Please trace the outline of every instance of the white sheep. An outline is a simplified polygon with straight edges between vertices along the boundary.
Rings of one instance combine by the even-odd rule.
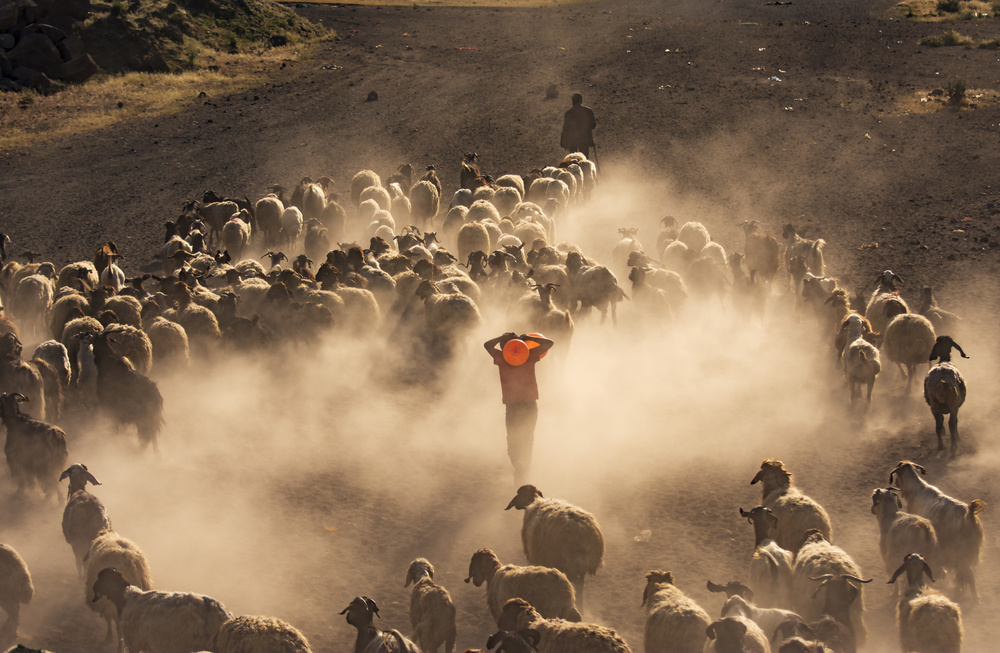
[[[98,573],[95,581],[87,589],[93,591],[94,599],[106,598],[117,611],[121,636],[119,651],[122,645],[130,652],[161,653],[180,653],[211,650],[222,624],[233,617],[222,604],[212,598],[197,594],[154,591],[144,591],[132,584],[115,568],[104,568]]]
[[[258,616],[241,616],[231,618],[222,624],[215,638],[214,646],[210,650],[216,653],[311,653],[311,649],[305,636],[297,629],[280,619]]]
[[[235,260],[241,259],[246,248],[249,246],[251,238],[251,226],[243,217],[250,217],[244,211],[231,217],[224,225],[222,231],[222,237],[225,249],[229,252],[230,256]]]
[[[883,334],[890,321],[897,315],[910,312],[907,303],[900,297],[895,282],[903,282],[901,278],[890,270],[885,270],[878,278],[879,285],[870,297],[865,310],[865,316],[870,322],[875,333]]]
[[[880,550],[887,575],[896,566],[897,562],[910,553],[919,553],[927,560],[936,561],[938,554],[938,539],[932,523],[928,519],[902,511],[902,503],[894,488],[873,490],[871,511],[876,517],[880,533]]]
[[[506,174],[497,178],[496,185],[501,188],[507,187],[516,189],[521,197],[523,197],[525,192],[524,181],[521,176],[513,174]]]
[[[255,208],[255,216],[258,229],[264,236],[264,246],[269,247],[276,245],[281,226],[281,217],[285,208],[280,199],[272,194],[257,201]]]
[[[627,261],[631,252],[639,252],[644,249],[641,243],[636,236],[638,228],[619,228],[617,233],[621,234],[621,239],[613,246],[611,255],[612,263],[617,273],[622,274],[628,269]]]
[[[100,285],[100,277],[95,265],[89,261],[78,261],[66,265],[60,271],[57,277],[56,288],[58,290],[69,287],[82,291],[89,292],[96,288]]]
[[[908,586],[897,604],[897,619],[901,648],[908,653],[960,653],[964,634],[960,607],[942,594],[924,586],[923,575],[935,582],[930,567],[920,554],[912,553],[905,556],[902,564],[893,574],[888,582],[893,583],[902,572],[906,571]]]
[[[361,201],[370,200],[374,200],[378,205],[380,209],[387,211],[391,208],[392,200],[389,191],[380,186],[370,186],[363,190],[359,196]]]
[[[755,605],[741,595],[733,595],[724,603],[720,617],[743,617],[751,620],[758,625],[765,634],[773,634],[780,624],[790,621],[804,621],[796,612],[779,608],[761,608]]]
[[[522,485],[504,510],[514,508],[524,511],[521,533],[522,545],[526,557],[530,564],[558,569],[566,574],[576,589],[577,600],[582,607],[585,575],[595,575],[602,565],[605,546],[603,534],[596,518],[590,513],[561,499],[545,499],[540,491],[533,485]]]
[[[740,616],[728,616],[713,622],[706,628],[706,633],[710,641],[704,649],[705,653],[771,653],[770,644],[762,629],[753,621],[748,618]]]
[[[888,360],[895,362],[907,380],[906,393],[910,392],[917,365],[927,364],[929,356],[935,344],[936,336],[932,323],[924,316],[911,313],[896,315],[884,330],[882,348]]]
[[[174,234],[162,247],[160,255],[164,271],[166,275],[172,275],[181,265],[181,259],[186,255],[193,256],[191,245],[179,236]]]
[[[791,259],[798,256],[803,258],[808,272],[819,277],[823,277],[825,273],[825,266],[823,254],[823,249],[826,243],[824,239],[805,239],[798,235],[796,228],[790,224],[784,224],[782,231],[782,237],[786,243],[784,257],[787,269],[791,270]]]
[[[944,414],[950,414],[948,425],[951,441],[951,454],[955,455],[959,441],[958,424],[958,413],[967,396],[967,385],[959,370],[951,364],[951,348],[957,349],[963,358],[968,358],[960,346],[948,336],[939,336],[936,340],[929,358],[931,362],[938,358],[940,362],[929,370],[924,379],[924,398],[930,408],[935,421],[936,434],[938,441],[938,450],[943,450]]]
[[[701,222],[691,221],[686,223],[678,230],[677,241],[681,243],[694,252],[699,252],[711,241],[711,237],[707,229]]]
[[[477,200],[472,203],[466,216],[467,222],[478,222],[488,220],[498,224],[502,217],[494,205],[490,202],[486,200]]]
[[[870,405],[874,384],[878,375],[881,371],[880,355],[878,349],[864,338],[864,331],[865,323],[864,318],[856,314],[852,314],[845,319],[844,324],[846,331],[846,344],[843,354],[843,363],[844,375],[850,389],[850,402],[854,402],[860,394],[860,386],[864,383],[867,387],[867,400]]]
[[[792,579],[792,605],[796,612],[807,620],[817,619],[823,614],[829,615],[851,630],[858,645],[863,645],[868,635],[863,618],[864,603],[859,589],[852,583],[869,583],[862,579],[861,569],[845,551],[827,541],[820,530],[810,528],[795,560]],[[823,581],[818,588],[814,581]]]
[[[118,266],[117,261],[125,257],[118,254],[111,254],[109,257],[109,262],[106,268],[100,273],[100,285],[111,287],[116,293],[121,291],[126,282],[126,277],[123,270]]]
[[[351,183],[351,200],[356,208],[361,202],[361,193],[367,188],[372,186],[381,187],[381,181],[379,175],[373,171],[369,170],[361,170],[353,176]]]
[[[760,470],[751,481],[751,485],[762,482],[762,496],[761,505],[770,509],[778,519],[774,539],[780,547],[793,552],[797,552],[807,531],[814,528],[819,529],[828,540],[832,539],[832,528],[829,517],[824,508],[793,485],[793,474],[785,468],[779,459],[766,459],[762,462]]]
[[[527,629],[536,631],[538,635],[537,653],[632,653],[627,644],[613,629],[593,624],[571,622],[558,619],[544,619],[529,602],[521,598],[512,598],[504,604],[498,622],[498,629],[505,631],[513,631]]]
[[[700,653],[707,642],[707,629],[711,622],[709,615],[695,602],[674,585],[672,572],[655,570],[647,573],[642,605],[646,607],[644,650],[650,653],[664,651],[680,653]]]
[[[41,334],[47,323],[48,314],[54,300],[55,289],[49,276],[40,273],[24,277],[16,286],[10,308],[11,313],[15,320],[24,327],[32,334]],[[48,266],[54,277],[54,269],[51,269],[51,264],[43,264]]]
[[[424,653],[436,653],[440,646],[444,645],[446,653],[454,653],[456,634],[456,610],[448,591],[433,581],[434,568],[429,561],[423,558],[418,558],[411,563],[407,571],[404,588],[412,583],[414,587],[411,594],[409,615],[414,638]]]
[[[569,621],[580,621],[581,617],[575,603],[575,591],[564,573],[551,567],[502,565],[494,552],[488,549],[479,549],[472,557],[469,568],[469,575],[464,581],[479,587],[485,582],[487,586],[487,603],[493,618],[497,619],[506,601],[519,597],[528,601],[545,617],[565,619]]]
[[[339,614],[346,615],[346,622],[357,629],[357,635],[354,649],[356,653],[421,653],[420,649],[412,642],[403,636],[396,630],[383,632],[373,625],[373,616],[379,616],[379,609],[374,600],[368,597],[355,597],[348,606]]]
[[[71,545],[76,561],[78,571],[82,577],[85,570],[84,559],[93,541],[104,531],[111,530],[111,522],[106,508],[98,498],[86,490],[86,484],[101,485],[84,464],[73,464],[60,475],[59,481],[69,478],[69,486],[66,505],[63,513],[62,528],[65,539]]]
[[[112,530],[102,531],[91,543],[89,550],[83,558],[85,566],[85,576],[84,598],[87,605],[105,619],[107,627],[106,642],[111,642],[113,621],[116,627],[119,645],[122,637],[120,614],[114,603],[95,594],[93,586],[102,570],[108,568],[115,568],[130,585],[142,590],[152,589],[152,580],[147,562],[144,555],[137,545]]]
[[[955,573],[958,594],[969,592],[972,601],[978,600],[975,579],[975,569],[980,559],[980,552],[984,538],[983,529],[977,514],[985,509],[986,503],[977,499],[967,504],[945,494],[922,479],[918,474],[926,474],[926,470],[918,464],[908,461],[900,461],[890,473],[890,484],[895,479],[906,511],[929,519],[933,525],[938,538],[939,550],[938,565]]]
[[[480,251],[486,253],[490,251],[490,245],[491,241],[489,232],[483,224],[478,222],[467,222],[459,228],[457,235],[457,245],[458,257],[460,261],[467,261],[470,254],[475,251]]]
[[[303,228],[303,216],[301,211],[296,207],[292,206],[285,209],[282,214],[281,221],[281,232],[287,247],[294,248],[296,242]]]
[[[758,604],[763,607],[770,607],[787,605],[791,586],[791,574],[794,557],[791,552],[779,546],[771,536],[771,531],[776,528],[779,520],[769,508],[758,506],[748,512],[740,508],[740,515],[745,518],[754,526],[755,544],[749,570],[749,583],[757,599]]]
[[[523,201],[523,194],[515,187],[510,186],[506,187],[502,187],[496,190],[491,201],[497,209],[500,215],[505,216],[511,215],[515,209]]]
[[[154,369],[159,370],[183,369],[190,365],[190,348],[187,333],[181,325],[157,315],[145,328],[147,334],[152,347]]]
[[[35,592],[30,573],[25,562],[17,552],[9,546],[0,543],[0,607],[6,614],[6,620],[0,628],[0,646],[6,646],[16,640],[21,606],[30,602]]]

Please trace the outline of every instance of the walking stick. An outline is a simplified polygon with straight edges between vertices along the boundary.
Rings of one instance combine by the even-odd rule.
[[[600,165],[598,160],[596,143],[595,143],[591,146],[593,147],[594,155],[594,163],[599,166]]]

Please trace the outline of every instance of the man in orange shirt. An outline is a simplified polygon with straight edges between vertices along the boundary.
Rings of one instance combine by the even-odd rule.
[[[535,374],[535,365],[543,354],[553,346],[554,342],[541,336],[519,335],[509,332],[483,343],[499,370],[503,402],[506,408],[506,423],[508,454],[515,471],[515,485],[519,487],[526,482],[530,469],[535,426],[537,421],[537,411],[538,389]],[[511,365],[504,358],[503,347],[514,338],[527,342],[535,342],[539,346],[529,349],[527,360],[519,366]]]

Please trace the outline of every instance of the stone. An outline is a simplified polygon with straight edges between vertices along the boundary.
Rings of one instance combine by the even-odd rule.
[[[67,37],[66,32],[54,27],[46,22],[42,22],[24,29],[24,33],[40,33],[48,37],[53,44],[56,44]]]
[[[12,28],[17,23],[21,13],[21,8],[15,4],[13,3],[0,6],[0,31],[6,32]]]
[[[15,92],[21,90],[23,87],[12,79],[0,77],[0,90],[5,91],[11,91]]]
[[[30,9],[26,9],[25,14],[29,19],[37,21],[51,15],[68,15],[81,21],[86,19],[90,12],[90,4],[89,0],[37,0],[37,7]]]
[[[44,95],[50,95],[64,89],[65,85],[58,81],[53,80],[43,73],[42,72],[35,80],[31,87]]]
[[[84,44],[82,39],[78,34],[72,33],[55,45],[59,51],[63,61],[68,61],[80,56],[84,53]]]
[[[41,71],[25,66],[18,67],[15,67],[10,77],[24,86],[31,86],[36,79],[43,74]]]
[[[0,50],[6,51],[11,49],[16,45],[16,41],[13,35],[8,33],[0,34]]]
[[[98,66],[89,54],[83,54],[52,69],[52,76],[56,79],[67,82],[76,83],[82,83],[98,72]]]
[[[10,77],[13,71],[13,67],[10,63],[6,56],[2,53],[0,53],[0,77]]]
[[[62,63],[62,58],[57,48],[48,37],[40,33],[23,34],[20,40],[14,48],[7,53],[7,57],[15,68],[19,66],[28,66],[43,71]]]

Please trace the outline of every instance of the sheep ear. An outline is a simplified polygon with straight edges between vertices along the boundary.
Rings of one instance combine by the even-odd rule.
[[[709,639],[716,639],[716,624],[712,622],[706,629],[706,634]]]
[[[894,584],[899,575],[906,569],[906,563],[904,559],[904,562],[893,574],[889,581],[887,581],[887,584]]]
[[[413,570],[412,566],[407,570],[404,588],[409,586],[413,580]]]
[[[496,645],[502,641],[504,635],[504,631],[499,631],[488,638],[486,646],[488,650],[492,650]]]
[[[922,562],[924,572],[930,580],[932,582],[936,582],[934,578],[930,567],[926,561]]]
[[[926,469],[922,466],[918,464],[914,464],[913,466],[922,474],[926,475]]]
[[[87,481],[96,486],[101,485],[101,484],[84,466],[84,475]]]

